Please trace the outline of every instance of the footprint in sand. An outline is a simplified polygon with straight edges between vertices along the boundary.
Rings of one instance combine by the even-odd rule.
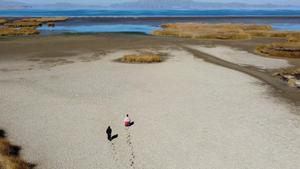
[[[127,128],[127,141],[126,141],[129,147],[131,153],[130,154],[130,160],[129,158],[130,166],[134,169],[135,169],[135,164],[134,160],[135,162],[135,157],[134,148],[131,140],[131,136],[129,131]]]

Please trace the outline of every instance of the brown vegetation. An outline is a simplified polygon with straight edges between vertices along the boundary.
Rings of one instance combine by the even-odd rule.
[[[178,23],[174,24],[165,24],[161,26],[164,29],[154,31],[152,35],[165,36],[173,36],[200,39],[226,39],[230,40],[231,39],[235,40],[236,39],[247,39],[261,37],[272,37],[289,38],[293,39],[292,37],[296,36],[299,37],[300,33],[299,32],[277,31],[272,30],[272,27],[268,25],[262,25],[240,24],[214,24],[192,23]]]
[[[8,21],[5,19],[1,19],[0,17],[0,25],[4,24]]]
[[[55,22],[62,22],[68,20],[68,18],[66,17],[43,17],[39,18],[29,18],[23,19],[20,21],[27,22],[38,22],[42,23]]]
[[[272,27],[268,25],[257,25],[235,24],[213,24],[191,23],[178,23],[176,24],[165,24],[160,27],[164,28],[161,30],[157,30],[153,32],[153,35],[162,36],[172,36],[188,38],[199,39],[215,39],[234,40],[249,39],[251,38],[251,34],[261,34],[261,32],[267,31],[271,31]]]
[[[36,28],[40,26],[45,23],[46,24],[50,27],[54,27],[55,26],[55,22],[60,22],[65,21],[69,18],[65,17],[43,17],[41,18],[27,18],[19,20],[11,21],[13,22],[8,22],[4,19],[0,19],[0,24],[4,24],[5,25],[1,28],[0,29],[0,36],[15,36],[30,35],[34,35],[39,34],[39,32]]]
[[[9,141],[3,138],[0,138],[0,154],[4,155],[8,155],[10,150],[9,151],[10,147],[10,143],[8,142]]]
[[[300,76],[300,68],[298,67],[299,68],[291,67],[293,68],[289,68],[283,69],[280,71],[274,74],[274,76],[282,75],[281,76],[287,75]]]
[[[35,35],[39,34],[39,31],[37,29],[30,27],[14,28],[4,27],[6,28],[0,28],[0,36],[13,36],[30,35]]]
[[[176,23],[174,24],[165,24],[161,26],[164,29],[154,31],[152,35],[161,36],[172,36],[184,38],[203,39],[210,39],[233,40],[242,40],[256,38],[287,38],[288,42],[269,44],[270,45],[261,45],[256,48],[256,52],[265,55],[279,57],[300,58],[300,32],[276,31],[272,30],[272,27],[268,25],[261,25],[239,24],[214,24],[192,23]]]
[[[4,26],[16,28],[25,27],[37,27],[42,26],[42,23],[40,22],[29,22],[19,21],[15,21],[13,22],[4,24]]]
[[[295,87],[300,88],[300,68],[298,67],[299,68],[295,67],[290,68],[284,69],[278,72],[273,74],[273,76],[277,76],[284,80],[285,81],[286,81],[288,86],[291,87]]]
[[[28,163],[20,158],[18,155],[18,153],[14,152],[15,147],[19,147],[17,146],[11,145],[9,141],[5,138],[5,132],[2,130],[0,130],[0,169],[32,169],[36,165]],[[16,150],[19,151],[20,149]]]
[[[289,42],[300,42],[300,33],[296,34],[291,34],[287,36]]]
[[[160,55],[148,53],[146,54],[139,54],[138,55],[136,54],[122,56],[124,57],[120,60],[123,62],[128,63],[146,63],[161,62],[162,60]]]
[[[281,43],[275,43],[267,45],[263,45],[256,47],[256,52],[260,54],[277,57],[295,58],[300,58],[300,42],[283,42]]]
[[[29,164],[23,160],[18,157],[14,156],[12,156],[0,155],[0,168],[3,169],[30,169],[34,167],[30,164]]]

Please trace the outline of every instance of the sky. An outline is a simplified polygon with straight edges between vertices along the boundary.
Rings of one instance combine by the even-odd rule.
[[[97,4],[99,5],[104,4],[108,4],[124,2],[133,1],[138,1],[136,0],[17,0],[20,2],[24,2],[38,4],[36,3],[41,4],[54,3],[61,2],[74,3],[83,4]],[[256,4],[262,4],[269,3],[283,5],[300,5],[300,0],[247,0],[249,1],[241,0],[195,0],[193,1],[202,2],[220,2],[225,3],[236,2]],[[176,0],[178,1],[180,1],[181,0]],[[176,1],[175,0],[171,0],[174,1]],[[150,1],[152,0],[148,0]]]

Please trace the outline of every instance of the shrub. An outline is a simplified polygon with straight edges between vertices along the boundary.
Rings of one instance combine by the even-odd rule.
[[[0,28],[0,36],[18,36],[31,35],[35,35],[39,34],[39,31],[37,29],[29,27],[26,27],[22,28]]]
[[[0,154],[4,155],[8,155],[10,151],[10,145],[9,141],[3,138],[1,138],[0,141]]]
[[[257,47],[256,48],[256,52],[265,55],[278,57],[295,58],[300,58],[300,42],[284,42],[280,43],[275,43],[267,45],[261,45]]]
[[[19,21],[15,21],[15,22],[3,24],[6,25],[4,26],[16,28],[25,27],[37,27],[42,26],[42,23],[40,22],[29,22]]]
[[[0,25],[5,24],[7,21],[8,20],[2,19],[0,17]]]
[[[12,156],[0,155],[0,168],[3,169],[29,169],[33,168],[33,165],[29,164],[23,160],[18,157]]]
[[[68,18],[66,17],[43,17],[39,18],[29,18],[23,19],[20,21],[27,22],[39,22],[43,23],[52,22],[62,22],[68,20]]]
[[[161,62],[162,60],[160,56],[155,54],[141,54],[137,55],[133,54],[134,55],[128,55],[122,56],[124,57],[120,60],[123,62],[128,63],[146,63]]]
[[[173,36],[186,38],[207,39],[218,39],[229,40],[250,39],[251,35],[247,32],[251,30],[254,34],[254,31],[268,31],[272,30],[272,27],[267,25],[257,25],[235,24],[214,24],[192,23],[176,23],[174,24],[165,24],[160,27],[164,28],[162,30],[158,30],[153,32],[153,35],[160,36]]]

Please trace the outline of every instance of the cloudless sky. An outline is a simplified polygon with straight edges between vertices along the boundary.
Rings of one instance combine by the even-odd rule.
[[[122,2],[131,1],[139,1],[137,0],[17,0],[17,1],[38,4],[54,3],[61,2],[73,3],[86,4],[100,4],[98,5],[105,4],[109,4]],[[238,2],[255,4],[270,3],[276,4],[291,5],[300,5],[300,0],[247,0],[249,1],[241,0],[195,0],[193,1],[202,2],[223,2],[227,3],[232,2]],[[169,0],[172,1],[176,1],[180,2],[180,0]],[[158,0],[157,0],[155,1],[160,1]],[[150,1],[152,0],[148,0]]]

